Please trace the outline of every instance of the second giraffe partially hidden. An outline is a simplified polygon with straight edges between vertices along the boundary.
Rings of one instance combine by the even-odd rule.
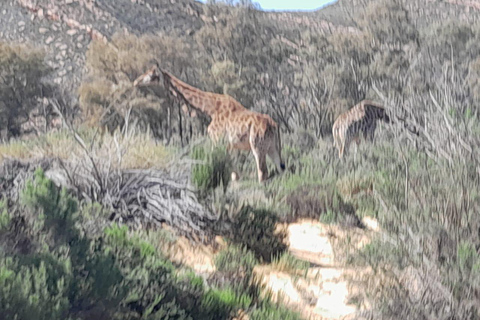
[[[159,84],[160,72],[163,76],[166,88],[170,90],[174,96],[181,98],[194,109],[207,115],[211,120],[207,130],[209,136],[215,144],[225,137],[229,143],[229,149],[251,150],[255,158],[258,172],[258,179],[261,183],[268,178],[268,173],[266,161],[267,154],[275,164],[278,171],[282,172],[286,169],[281,157],[281,146],[280,135],[277,124],[270,116],[249,110],[229,95],[206,92],[191,86],[180,80],[165,70],[160,69],[157,64],[135,80],[134,86]]]
[[[347,149],[352,140],[355,140],[358,144],[360,143],[359,136],[362,132],[365,139],[373,140],[377,123],[377,120],[382,120],[387,123],[389,123],[390,119],[382,105],[370,100],[364,100],[339,116],[334,123],[332,130],[335,146],[338,150],[340,159],[342,157],[346,147]]]

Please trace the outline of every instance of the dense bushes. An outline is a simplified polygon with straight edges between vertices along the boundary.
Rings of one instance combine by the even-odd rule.
[[[265,209],[255,209],[249,206],[245,206],[239,213],[234,224],[233,233],[234,231],[233,239],[235,242],[243,245],[265,261],[271,261],[271,259],[282,253],[286,248],[284,241],[286,234],[282,231],[277,232],[276,227],[279,218],[273,213]]]
[[[89,219],[88,210],[100,210],[95,206],[81,204],[64,189],[58,189],[40,170],[36,170],[34,180],[28,182],[21,196],[21,204],[15,204],[7,211],[4,202],[0,202],[0,239],[8,235],[8,241],[3,241],[0,250],[0,313],[10,319],[133,319],[229,319],[240,309],[258,313],[270,311],[268,298],[261,298],[258,285],[253,281],[253,268],[257,261],[251,252],[233,247],[217,255],[216,264],[220,274],[227,275],[228,281],[217,281],[210,279],[208,284],[187,269],[176,267],[159,252],[156,245],[129,231],[127,227],[114,224],[108,227],[97,237],[82,228],[84,218]],[[30,240],[29,245],[20,246],[27,236]]]

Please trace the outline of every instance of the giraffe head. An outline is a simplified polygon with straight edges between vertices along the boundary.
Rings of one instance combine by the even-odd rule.
[[[157,63],[149,69],[143,74],[137,78],[134,82],[134,86],[136,87],[141,86],[147,86],[153,84],[155,84],[159,82],[160,78],[159,73],[160,75],[158,63]]]

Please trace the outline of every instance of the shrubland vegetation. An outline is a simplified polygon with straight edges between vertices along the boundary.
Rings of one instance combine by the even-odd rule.
[[[370,215],[378,219],[383,231],[372,243],[346,257],[345,264],[371,266],[373,274],[360,279],[365,286],[363,301],[373,305],[367,316],[377,319],[479,319],[480,282],[479,155],[478,126],[480,25],[456,20],[431,23],[410,11],[413,5],[410,0],[385,0],[356,3],[356,14],[349,18],[355,32],[322,32],[312,29],[292,29],[265,18],[249,2],[232,8],[216,2],[205,8],[206,24],[191,37],[170,35],[114,36],[111,47],[94,41],[87,52],[88,71],[78,92],[83,117],[77,131],[98,159],[109,154],[116,169],[183,167],[175,162],[186,154],[194,162],[182,170],[191,170],[190,181],[201,199],[231,229],[207,230],[228,237],[230,245],[216,256],[216,275],[205,281],[182,266],[173,266],[155,244],[144,240],[144,233],[111,223],[80,198],[58,189],[40,173],[27,185],[18,203],[0,197],[0,280],[1,284],[0,307],[2,314],[28,319],[168,319],[229,319],[241,308],[253,319],[298,319],[294,313],[274,306],[253,275],[254,264],[270,262],[282,270],[305,268],[285,253],[284,234],[276,229],[277,224],[307,217],[345,226],[363,227],[359,218]],[[134,89],[130,83],[150,65],[153,59],[185,81],[204,90],[230,94],[247,107],[271,115],[282,127],[283,157],[289,169],[261,186],[256,183],[253,158],[229,156],[222,147],[214,149],[208,144],[192,144],[205,134],[207,119],[189,117],[162,87]],[[44,93],[37,86],[48,73],[40,51],[3,43],[0,48],[0,123],[3,137],[17,137],[25,113]],[[339,161],[331,143],[331,126],[338,115],[365,97],[383,101],[395,123],[378,127],[375,143],[364,142]],[[0,158],[58,157],[67,161],[81,152],[70,132],[61,131],[30,141],[12,140],[0,145]],[[108,226],[99,234],[83,230],[84,219],[98,219]],[[99,145],[93,127],[106,126],[114,135],[104,137],[104,148]],[[230,182],[231,168],[240,168],[242,181]],[[420,134],[411,135],[412,127]]]

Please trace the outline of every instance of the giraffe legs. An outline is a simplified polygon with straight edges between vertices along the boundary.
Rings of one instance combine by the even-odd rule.
[[[261,183],[266,180],[266,179],[268,175],[268,171],[266,161],[266,155],[256,148],[252,148],[252,152],[255,158],[257,166],[258,175],[258,179],[260,183]]]
[[[344,139],[340,139],[339,144],[337,144],[337,148],[339,152],[339,158],[342,159],[343,157],[343,156],[345,149],[345,143],[346,143]]]
[[[227,147],[227,151],[231,156],[232,158],[237,159],[240,157],[240,151],[237,149],[235,149],[235,146],[231,144],[228,144]],[[232,167],[231,178],[232,181],[236,181],[240,180],[240,176],[237,169],[235,164],[232,165],[235,167]]]

